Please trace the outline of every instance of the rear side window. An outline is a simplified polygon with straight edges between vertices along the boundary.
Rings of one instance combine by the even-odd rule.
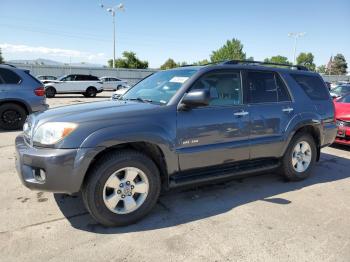
[[[42,84],[38,79],[31,75],[29,71],[25,70],[24,72],[34,81],[39,85],[42,86]]]
[[[276,73],[270,72],[259,72],[256,71],[252,72],[246,72],[246,83],[248,91],[248,103],[268,103],[275,102],[290,101],[290,97],[287,88],[284,83],[281,79]]]
[[[329,98],[329,93],[323,81],[317,76],[306,75],[298,74],[291,74],[291,76],[305,92],[312,100],[328,100]]]
[[[89,81],[99,81],[98,77],[90,75],[83,76],[84,78],[84,80]]]
[[[17,74],[10,70],[2,68],[0,68],[0,76],[4,82],[4,84],[19,84],[21,80],[21,79]]]

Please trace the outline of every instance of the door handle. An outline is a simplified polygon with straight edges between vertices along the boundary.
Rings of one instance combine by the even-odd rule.
[[[244,116],[249,114],[249,112],[245,111],[242,111],[234,113],[235,116]]]
[[[285,112],[289,113],[293,111],[294,109],[290,107],[282,109],[283,112]]]

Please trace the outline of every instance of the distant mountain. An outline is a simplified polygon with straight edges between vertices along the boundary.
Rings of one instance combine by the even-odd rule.
[[[104,67],[104,66],[99,64],[85,63],[86,62],[80,63],[71,63],[69,66],[69,63],[64,63],[52,60],[39,58],[38,59],[30,60],[21,59],[15,60],[9,60],[5,62],[10,63],[17,63],[31,65],[41,65],[58,66],[62,66],[81,67]]]

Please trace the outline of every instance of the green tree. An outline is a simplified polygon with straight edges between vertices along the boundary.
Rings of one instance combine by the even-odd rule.
[[[205,60],[201,60],[193,63],[193,65],[199,65],[197,66],[205,65],[211,63],[207,60],[209,59],[203,59]]]
[[[345,57],[341,54],[337,54],[334,58],[331,65],[331,74],[336,75],[345,75],[347,72],[347,63]]]
[[[136,56],[136,53],[129,51],[124,51],[123,54],[123,58],[119,58],[115,60],[115,67],[117,68],[121,68],[140,69],[144,69],[148,68],[148,61],[143,61],[139,60]],[[112,67],[113,64],[113,60],[109,60],[108,63],[109,67]]]
[[[179,64],[174,61],[174,60],[170,58],[162,65],[161,65],[160,69],[163,70],[171,69],[179,66]]]
[[[291,65],[292,63],[288,61],[288,58],[284,56],[278,55],[277,56],[273,56],[270,58],[263,59],[265,60],[263,61],[267,63],[271,63],[286,64]]]
[[[3,60],[2,54],[1,47],[0,50],[0,64],[4,63],[4,58]]]
[[[215,62],[227,60],[245,60],[246,58],[246,53],[243,52],[243,46],[239,40],[234,38],[231,40],[227,40],[226,44],[225,44],[220,48],[217,50],[212,52],[211,57],[210,57],[212,62]]]
[[[326,74],[327,72],[326,65],[321,65],[319,66],[318,66],[316,71],[321,74]]]
[[[302,53],[304,52],[300,53],[296,60],[297,60],[297,64],[300,65],[304,66],[309,69],[307,70],[314,71],[315,71],[316,67],[316,65],[314,63],[314,55],[311,53]]]

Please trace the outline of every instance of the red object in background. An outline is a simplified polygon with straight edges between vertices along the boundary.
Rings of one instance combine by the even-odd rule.
[[[350,146],[350,94],[347,95],[342,97],[342,98],[334,100],[336,121],[338,128],[337,136],[335,140],[335,143],[348,145]]]

